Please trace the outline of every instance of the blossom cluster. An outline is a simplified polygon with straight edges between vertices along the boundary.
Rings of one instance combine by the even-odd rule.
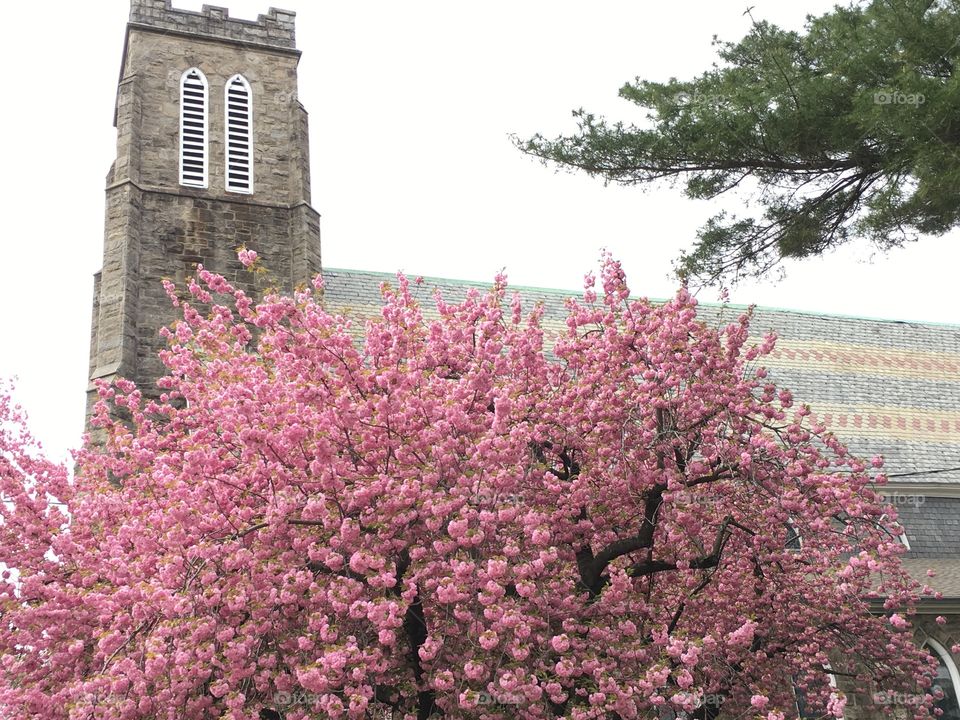
[[[768,378],[762,364],[776,338],[750,339],[748,313],[722,328],[699,320],[696,300],[684,290],[662,305],[631,298],[620,266],[608,257],[581,300],[570,300],[566,331],[549,343],[538,307],[526,310],[500,276],[488,293],[473,291],[456,304],[437,296],[434,315],[427,317],[403,277],[385,290],[381,317],[359,332],[347,318],[328,313],[312,290],[254,301],[222,277],[200,268],[184,297],[168,286],[184,317],[169,330],[159,397],[146,397],[127,380],[101,386],[97,417],[108,439],[79,453],[76,480],[23,458],[3,470],[2,560],[11,568],[0,585],[0,716],[74,720],[364,718],[389,710],[393,717],[631,719],[695,712],[707,697],[734,717],[789,717],[799,691],[809,704],[839,718],[845,698],[829,679],[836,672],[853,690],[874,683],[912,698],[929,686],[930,664],[905,631],[919,590],[899,568],[896,515],[875,491],[876,476]],[[799,548],[785,542],[788,529],[803,537]],[[871,602],[898,614],[871,613]],[[927,704],[908,709],[926,718]]]

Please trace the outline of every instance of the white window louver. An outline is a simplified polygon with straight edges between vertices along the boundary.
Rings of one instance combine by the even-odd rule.
[[[196,68],[191,68],[182,75],[180,87],[180,185],[205,188],[208,183],[208,87],[206,77]]]
[[[226,189],[233,192],[246,193],[253,193],[252,96],[250,85],[242,75],[236,75],[227,82],[225,98],[226,118]]]

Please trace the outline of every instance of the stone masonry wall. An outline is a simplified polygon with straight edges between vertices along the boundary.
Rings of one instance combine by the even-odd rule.
[[[907,720],[913,716],[913,712],[922,701],[920,696],[899,694],[880,686],[874,686],[869,695],[846,692],[848,702],[844,712],[844,720],[879,720],[883,718],[894,718],[898,720]],[[955,614],[945,613],[946,624],[938,624],[933,614],[919,614],[911,619],[915,627],[914,638],[918,645],[922,645],[929,639],[934,640],[951,655],[952,660],[956,663],[958,659],[951,651],[952,646],[960,642],[960,618]],[[839,685],[843,690],[846,684],[841,678]]]
[[[259,297],[268,289],[290,290],[303,282],[302,275],[308,269],[319,272],[318,256],[312,262],[295,262],[291,242],[294,236],[305,234],[304,218],[283,208],[157,193],[144,193],[140,235],[151,240],[142,244],[140,258],[140,280],[136,332],[136,380],[145,388],[165,372],[157,354],[166,344],[158,334],[159,328],[171,325],[179,318],[179,311],[173,308],[161,284],[162,278],[169,278],[183,291],[197,264],[220,274],[252,296]],[[237,259],[236,248],[241,245],[257,251],[268,273],[259,275],[244,268]]]
[[[140,108],[131,120],[136,128],[136,137],[131,136],[130,156],[134,156],[130,178],[145,188],[159,188],[206,197],[252,198],[255,202],[291,206],[303,201],[309,203],[309,169],[303,161],[301,126],[306,124],[305,114],[296,97],[298,56],[195,38],[186,38],[131,27],[124,67],[128,77],[133,76]],[[179,186],[179,116],[180,84],[183,73],[194,66],[205,74],[209,86],[208,135],[209,182],[206,190]],[[242,74],[250,83],[253,101],[253,196],[227,192],[225,188],[225,85],[234,74]],[[118,133],[122,121],[118,111]],[[123,179],[119,171],[115,180]]]
[[[131,0],[130,22],[182,33],[199,34],[241,42],[262,44],[295,49],[295,12],[271,8],[266,15],[260,15],[257,21],[251,21],[229,18],[228,8],[204,5],[200,13],[172,8],[171,0]]]
[[[133,0],[116,106],[117,156],[107,178],[103,268],[96,278],[91,329],[90,378],[126,377],[133,380],[148,394],[156,394],[155,381],[164,371],[156,353],[165,345],[158,332],[178,319],[161,285],[166,277],[182,288],[199,264],[223,275],[256,299],[268,288],[286,292],[306,283],[320,270],[319,217],[310,205],[307,114],[297,99],[297,66],[300,53],[294,48],[293,14],[273,9],[256,22],[229,19],[225,9],[205,7],[201,13],[173,10],[166,0]],[[199,67],[208,81],[208,188],[183,187],[179,183],[180,84],[184,71]],[[225,187],[225,86],[234,74],[242,74],[251,85],[253,116],[253,194],[229,193]],[[259,276],[244,269],[236,259],[236,249],[242,245],[258,252],[269,274]]]

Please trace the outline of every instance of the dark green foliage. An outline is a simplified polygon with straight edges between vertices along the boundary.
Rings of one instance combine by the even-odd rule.
[[[522,150],[539,158],[626,185],[680,179],[690,198],[712,198],[740,187],[755,191],[760,216],[746,219],[720,214],[701,228],[694,246],[679,258],[676,269],[683,278],[706,283],[765,273],[784,259],[816,255],[861,235],[885,250],[925,234],[943,234],[960,221],[960,9],[960,0],[874,0],[808,19],[805,33],[788,32],[763,22],[755,22],[750,33],[737,43],[715,42],[721,63],[693,80],[660,83],[639,79],[622,87],[619,95],[649,110],[649,123],[641,127],[611,122],[577,110],[578,134],[549,140],[541,136],[517,143]]]

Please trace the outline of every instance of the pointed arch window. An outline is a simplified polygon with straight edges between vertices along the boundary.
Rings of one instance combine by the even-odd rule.
[[[802,548],[802,538],[799,529],[792,521],[788,521],[785,525],[785,548],[789,550],[799,552]]]
[[[949,653],[944,646],[929,637],[924,644],[938,660],[937,674],[934,681],[934,686],[939,687],[944,695],[934,706],[942,711],[941,720],[960,720],[960,701],[958,701],[958,693],[960,693],[960,674]]]
[[[180,92],[180,131],[179,180],[181,185],[195,187],[206,188],[208,184],[208,85],[206,77],[198,68],[190,68],[181,75]]]
[[[797,716],[798,720],[820,720],[828,716],[825,708],[817,706],[809,701],[806,695],[798,685],[794,679],[793,687],[797,710]],[[837,688],[837,681],[830,665],[826,664],[823,668],[830,686],[832,688],[831,697],[835,697]]]
[[[226,169],[226,190],[233,192],[249,194],[253,192],[253,124],[252,92],[248,81],[241,75],[236,75],[228,80],[225,90],[225,101],[226,121],[225,125]]]

